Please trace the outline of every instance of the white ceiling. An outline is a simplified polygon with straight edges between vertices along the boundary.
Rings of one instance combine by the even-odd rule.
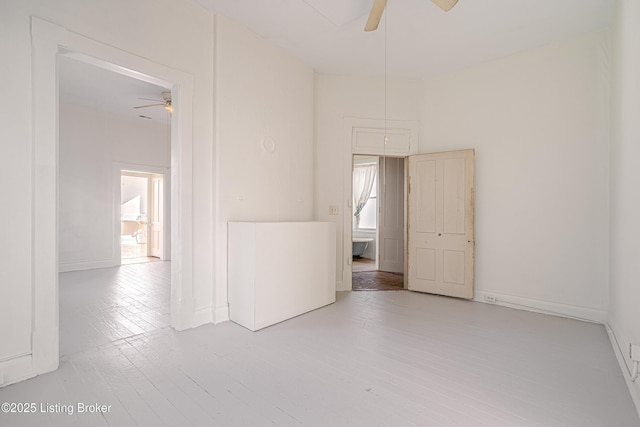
[[[319,72],[348,75],[383,75],[385,71],[385,46],[387,75],[410,77],[420,77],[459,69],[607,26],[612,18],[615,0],[462,0],[449,12],[445,13],[429,0],[389,0],[379,30],[367,34],[363,31],[372,0],[193,0],[210,11],[228,16],[310,64]],[[70,102],[138,118],[141,114],[161,123],[168,123],[169,116],[161,106],[135,110],[133,106],[154,103],[139,98],[162,100],[161,93],[167,89],[62,55],[60,59],[60,98],[62,102]]]
[[[372,0],[193,0],[208,10],[231,18],[292,53],[323,73],[355,75],[384,75],[385,30],[387,38],[387,75],[417,77],[455,70],[605,27],[610,23],[616,0],[460,0],[452,10],[445,13],[429,0],[388,0],[386,11],[378,31],[367,33],[363,31]]]
[[[162,123],[168,123],[170,119],[169,113],[161,106],[157,106],[135,110],[134,106],[163,103],[162,92],[171,91],[165,88],[84,62],[64,55],[59,55],[59,102],[76,104],[123,115],[141,120],[149,120]],[[156,102],[139,98],[146,98],[158,101]],[[139,117],[141,116],[149,117],[149,119]]]

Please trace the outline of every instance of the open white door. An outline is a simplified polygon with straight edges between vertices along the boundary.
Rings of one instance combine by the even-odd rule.
[[[405,213],[404,190],[404,158],[388,157],[380,159],[379,173],[380,191],[378,197],[380,204],[379,237],[379,257],[378,270],[395,273],[404,273],[404,217]]]
[[[163,190],[163,180],[162,176],[154,175],[151,180],[150,203],[149,227],[148,252],[149,256],[157,257],[163,259],[164,240],[163,237],[163,215],[164,209]]]
[[[409,156],[408,267],[409,271],[408,286],[410,290],[437,294],[468,299],[473,299],[474,292],[474,150],[457,151]]]

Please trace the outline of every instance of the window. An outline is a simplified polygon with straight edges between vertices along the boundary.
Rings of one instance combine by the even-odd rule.
[[[367,230],[376,229],[377,223],[377,164],[368,163],[366,164],[357,164],[354,168],[354,194],[353,213],[354,217],[353,221],[354,229],[363,229]],[[356,214],[359,204],[361,206],[359,215]],[[367,190],[369,192],[367,197]]]
[[[376,229],[377,223],[377,173],[376,175],[371,192],[367,202],[360,213],[360,219],[357,228],[362,229]]]

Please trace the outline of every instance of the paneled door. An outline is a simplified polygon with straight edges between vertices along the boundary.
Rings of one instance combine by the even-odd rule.
[[[457,151],[409,156],[408,271],[408,290],[418,291],[468,299],[473,299],[474,293],[474,150]]]

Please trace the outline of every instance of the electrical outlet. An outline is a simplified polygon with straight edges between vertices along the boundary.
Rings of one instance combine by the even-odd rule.
[[[491,295],[485,295],[485,300],[490,303],[495,303],[497,302],[497,298],[495,296]]]
[[[329,214],[332,215],[338,215],[339,212],[338,207],[339,206],[334,205],[330,205],[329,208]]]
[[[631,360],[638,362],[640,362],[640,345],[634,344],[630,344],[630,356]]]

